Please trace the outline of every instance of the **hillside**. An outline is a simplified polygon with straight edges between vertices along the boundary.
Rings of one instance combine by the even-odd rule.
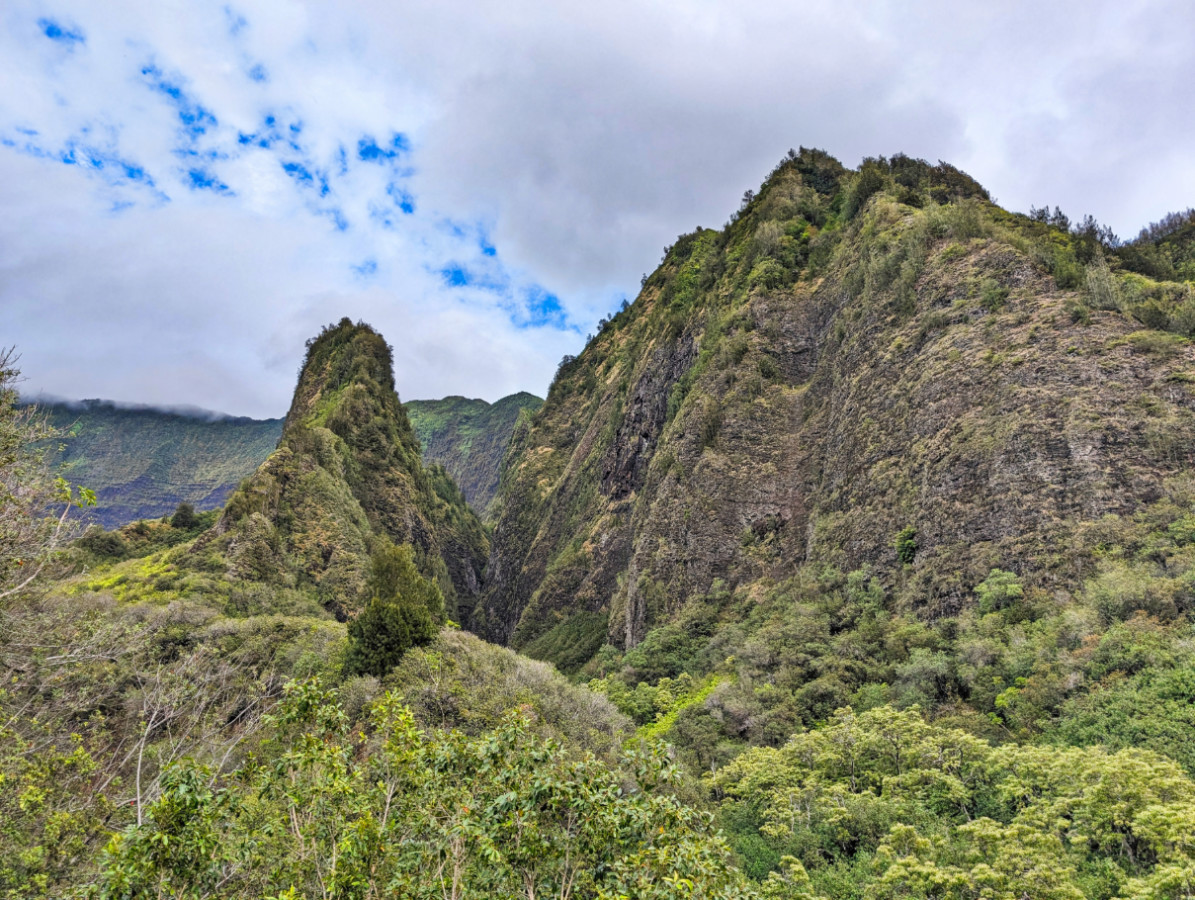
[[[201,511],[220,508],[242,479],[252,473],[276,446],[282,430],[282,419],[260,420],[226,417],[206,418],[151,409],[125,408],[104,401],[84,401],[80,403],[43,403],[38,405],[62,436],[51,444],[50,462],[70,481],[95,489],[99,503],[89,513],[93,520],[110,529],[138,519],[156,518],[172,513],[181,502],[189,502]]]
[[[483,400],[453,396],[438,400],[409,401],[404,404],[413,429],[421,444],[425,461],[441,464],[458,484],[471,506],[483,517],[488,513],[498,486],[500,466],[515,427],[524,410],[533,414],[543,401],[526,391],[503,398],[491,404]]]
[[[115,567],[111,573],[85,583],[87,590],[116,586],[122,599],[169,599],[197,592],[227,599],[254,587],[275,591],[274,605],[316,602],[342,619],[356,614],[378,540],[413,546],[421,570],[440,584],[450,616],[468,613],[479,588],[488,545],[481,524],[443,468],[423,465],[416,439],[394,387],[390,348],[376,331],[345,319],[308,343],[307,355],[277,447],[228,499],[214,526],[192,544]]]
[[[241,417],[207,416],[146,408],[126,408],[107,401],[89,400],[76,403],[54,402],[37,404],[61,435],[50,447],[49,461],[70,481],[95,489],[99,501],[87,517],[110,530],[140,519],[152,519],[171,514],[181,502],[189,502],[199,511],[219,509],[243,479],[251,474],[276,447],[282,434],[283,419],[255,420]],[[534,411],[543,402],[524,391],[492,403],[455,397],[404,403],[426,463],[442,465],[461,488],[471,506],[484,516],[497,487],[499,468],[521,410]]]
[[[1090,237],[1005,212],[959,170],[900,157],[867,161],[857,174],[814,150],[787,158],[723,230],[699,230],[676,241],[631,308],[614,316],[578,358],[564,366],[536,420],[519,432],[507,462],[479,631],[575,668],[606,643],[629,651],[656,628],[703,608],[702,618],[740,620],[750,599],[806,572],[866,570],[880,582],[894,607],[929,623],[953,617],[974,606],[974,590],[993,569],[1013,571],[1033,590],[1073,595],[1096,564],[1097,533],[1113,515],[1128,520],[1179,492],[1193,460],[1195,351],[1179,331],[1192,302],[1189,287],[1159,283],[1109,266]]]
[[[1124,245],[1091,219],[1074,226],[1060,213],[1009,214],[960,170],[899,156],[849,169],[817,150],[787,156],[723,229],[687,234],[577,358],[566,357],[541,409],[517,416],[500,475],[491,540],[445,469],[421,462],[416,432],[395,390],[390,347],[373,328],[344,319],[311,340],[278,447],[216,512],[89,532],[64,553],[36,542],[57,527],[27,513],[59,495],[51,477],[0,495],[13,531],[0,530],[0,597],[10,597],[0,638],[0,888],[8,896],[519,896],[919,900],[1176,900],[1195,886],[1195,677],[1195,284],[1187,280],[1189,216],[1170,217]],[[0,488],[36,474],[36,457],[0,454]],[[0,364],[0,447],[34,425],[9,411]],[[58,568],[30,591],[10,587],[39,558]],[[433,415],[470,420],[470,402],[452,399]],[[462,447],[470,430],[443,427]]]

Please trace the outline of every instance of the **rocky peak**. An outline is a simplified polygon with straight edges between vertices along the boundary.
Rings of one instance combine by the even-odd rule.
[[[1182,332],[1182,285],[1121,283],[1116,247],[1093,253],[1088,235],[1001,210],[975,181],[955,167],[899,156],[866,160],[852,172],[824,153],[804,149],[785,158],[722,230],[701,229],[677,239],[630,308],[614,316],[578,357],[563,364],[541,412],[516,439],[506,463],[479,628],[536,656],[577,664],[606,642],[630,647],[692,602],[750,594],[750,586],[793,576],[808,567],[870,568],[909,606],[929,618],[952,613],[993,566],[1016,570],[1032,583],[1058,584],[1078,570],[1066,548],[1073,535],[1105,514],[1129,515],[1194,462],[1195,398],[1183,373],[1195,370],[1195,355]],[[1091,287],[1107,273],[1115,305]]]
[[[418,444],[394,386],[391,348],[373,328],[344,319],[311,340],[278,448],[228,501],[216,533],[227,535],[231,572],[235,577],[315,584],[326,603],[347,616],[363,584],[373,538],[382,536],[414,547],[425,572],[440,579],[454,615],[467,616],[485,563],[486,540],[480,524],[447,474],[440,468],[423,466]]]

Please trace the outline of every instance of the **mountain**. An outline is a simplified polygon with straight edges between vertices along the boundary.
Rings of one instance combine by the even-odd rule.
[[[96,490],[98,504],[89,512],[91,519],[110,529],[138,519],[156,518],[172,513],[181,502],[189,502],[201,511],[219,508],[243,478],[252,473],[276,446],[282,430],[282,419],[259,420],[208,416],[143,408],[126,408],[106,401],[89,400],[78,403],[52,402],[36,404],[61,435],[49,448],[49,461],[67,480]]]
[[[424,460],[442,465],[459,485],[470,505],[484,517],[489,510],[498,486],[500,465],[520,416],[533,414],[542,404],[542,399],[521,391],[490,404],[483,400],[453,396],[438,400],[408,401],[404,404],[412,426],[422,446]]]
[[[419,445],[395,389],[390,346],[373,329],[344,319],[311,341],[277,449],[229,499],[214,530],[235,572],[246,578],[269,581],[281,577],[314,583],[325,604],[344,614],[364,583],[373,536],[413,546],[428,574],[437,576],[455,613],[455,599],[467,604],[479,590],[487,546],[481,524],[443,468],[423,466]]]
[[[83,582],[86,590],[115,590],[120,599],[162,602],[197,595],[226,608],[325,609],[344,619],[357,613],[373,555],[382,541],[412,546],[419,570],[439,583],[449,617],[468,616],[480,587],[488,543],[480,522],[449,475],[439,465],[423,465],[419,445],[394,386],[391,349],[373,328],[344,319],[311,340],[277,448],[230,495],[214,525],[192,542],[142,560],[134,559],[114,567],[112,573]],[[101,537],[83,540],[97,550],[119,556],[137,549],[178,543],[174,535],[155,536],[151,527],[132,526],[137,535],[122,535],[123,546]]]
[[[36,403],[61,436],[49,446],[48,461],[68,480],[95,490],[99,501],[87,516],[109,530],[140,519],[151,519],[170,514],[184,501],[203,511],[220,508],[242,480],[250,475],[277,446],[283,430],[283,419],[258,420],[196,412],[122,406],[108,401],[87,400],[79,402],[52,401]],[[423,461],[444,466],[480,515],[485,513],[497,488],[499,467],[521,410],[533,412],[543,401],[524,391],[493,403],[456,397],[405,403],[409,419],[422,448]]]
[[[1157,281],[1129,270],[1133,247],[1117,248],[1094,222],[1074,230],[1000,209],[977,182],[952,167],[902,157],[868,160],[854,173],[821,152],[804,150],[785,159],[722,230],[699,229],[672,244],[633,305],[611,318],[577,358],[565,360],[539,414],[516,432],[498,496],[487,583],[473,626],[478,632],[574,670],[605,645],[628,652],[657,629],[686,627],[699,648],[743,626],[754,604],[781,585],[831,570],[867,572],[899,610],[927,623],[951,620],[976,604],[976,588],[995,570],[1014,572],[1025,590],[1072,597],[1098,565],[1097,532],[1177,496],[1195,458],[1195,350],[1186,338],[1195,328],[1191,286]],[[1181,233],[1163,236],[1171,248]]]
[[[11,406],[13,369],[0,364],[0,474],[9,527],[0,529],[0,671],[0,894],[7,896],[259,896],[400,891],[417,896],[816,898],[1029,897],[1056,900],[1187,897],[1195,880],[1195,641],[1195,298],[1188,213],[1165,218],[1126,245],[1091,218],[1075,225],[1058,211],[1008,214],[962,171],[896,155],[849,170],[822,152],[790,153],[724,228],[681,237],[634,302],[605,323],[579,358],[566,357],[540,411],[517,417],[501,470],[486,571],[487,533],[444,468],[421,461],[416,433],[393,387],[392,349],[374,329],[344,319],[311,341],[278,447],[217,511],[88,532],[64,550],[55,523],[40,516],[53,482],[22,449],[39,429]],[[472,635],[443,622],[440,597]]]

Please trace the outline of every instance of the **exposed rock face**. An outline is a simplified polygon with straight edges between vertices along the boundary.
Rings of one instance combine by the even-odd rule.
[[[486,516],[498,488],[500,467],[519,416],[533,414],[544,402],[530,393],[522,392],[501,399],[492,404],[482,400],[454,396],[436,400],[408,401],[404,405],[413,429],[421,444],[424,461],[442,465],[460,487],[470,505],[479,515]]]
[[[993,207],[981,188],[957,170],[894,160],[882,187],[863,191],[864,179],[806,151],[780,166],[751,204],[723,232],[701,230],[678,241],[637,299],[560,372],[540,413],[516,432],[506,461],[478,631],[553,660],[565,643],[583,659],[606,641],[627,647],[719,582],[733,588],[785,577],[804,565],[868,566],[895,589],[901,602],[930,618],[953,613],[994,565],[1046,586],[1083,577],[1069,548],[1073,534],[1106,514],[1128,515],[1160,495],[1162,482],[1195,463],[1195,350],[1181,337],[1145,329],[1128,314],[1086,310],[1076,289],[1061,290],[1044,253],[1060,240],[1045,226]],[[903,528],[915,529],[912,564],[898,562],[894,538]]]
[[[667,418],[669,390],[691,366],[696,355],[696,347],[690,339],[678,347],[659,348],[655,351],[627,399],[618,432],[608,450],[602,466],[601,493],[612,500],[622,500],[641,489],[647,477],[647,467],[654,453]]]
[[[382,337],[367,326],[344,320],[309,343],[308,352],[278,448],[229,500],[214,535],[227,543],[230,574],[242,578],[316,585],[326,604],[343,616],[351,613],[367,571],[372,540],[379,536],[414,546],[423,569],[441,579],[452,614],[467,616],[480,585],[487,547],[482,527],[447,474],[440,467],[423,467],[419,446],[394,388],[391,351]]]

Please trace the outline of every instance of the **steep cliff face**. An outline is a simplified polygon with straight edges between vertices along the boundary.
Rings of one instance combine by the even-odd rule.
[[[483,400],[452,396],[437,400],[407,401],[404,405],[413,429],[421,445],[424,461],[442,465],[460,487],[471,507],[485,518],[498,487],[500,467],[519,416],[534,413],[544,401],[526,391],[503,398],[491,404]]]
[[[963,172],[902,157],[868,161],[855,173],[816,151],[803,151],[785,160],[723,231],[699,230],[678,240],[631,307],[614,318],[576,359],[563,366],[540,412],[514,434],[498,499],[487,586],[473,627],[496,639],[575,668],[607,641],[629,648],[692,601],[784,578],[803,567],[871,568],[907,607],[930,619],[953,614],[994,566],[1016,571],[1032,584],[1050,588],[1083,576],[1073,537],[1107,514],[1127,515],[1161,496],[1164,482],[1195,463],[1195,352],[1183,336],[1142,327],[1160,307],[1172,325],[1184,316],[1190,291],[1117,274],[1120,260],[1085,237],[1000,209]],[[1109,278],[1118,302],[1097,302],[1102,278]],[[1133,278],[1141,296],[1124,296]]]
[[[324,603],[343,616],[351,613],[367,571],[371,542],[378,536],[415,546],[422,568],[441,579],[452,613],[466,616],[479,589],[487,548],[483,530],[451,478],[438,466],[425,467],[420,460],[419,446],[394,388],[390,347],[373,329],[346,319],[311,341],[278,448],[229,500],[211,537],[196,544],[196,552],[207,552],[213,540],[224,550],[233,578],[315,586]]]

